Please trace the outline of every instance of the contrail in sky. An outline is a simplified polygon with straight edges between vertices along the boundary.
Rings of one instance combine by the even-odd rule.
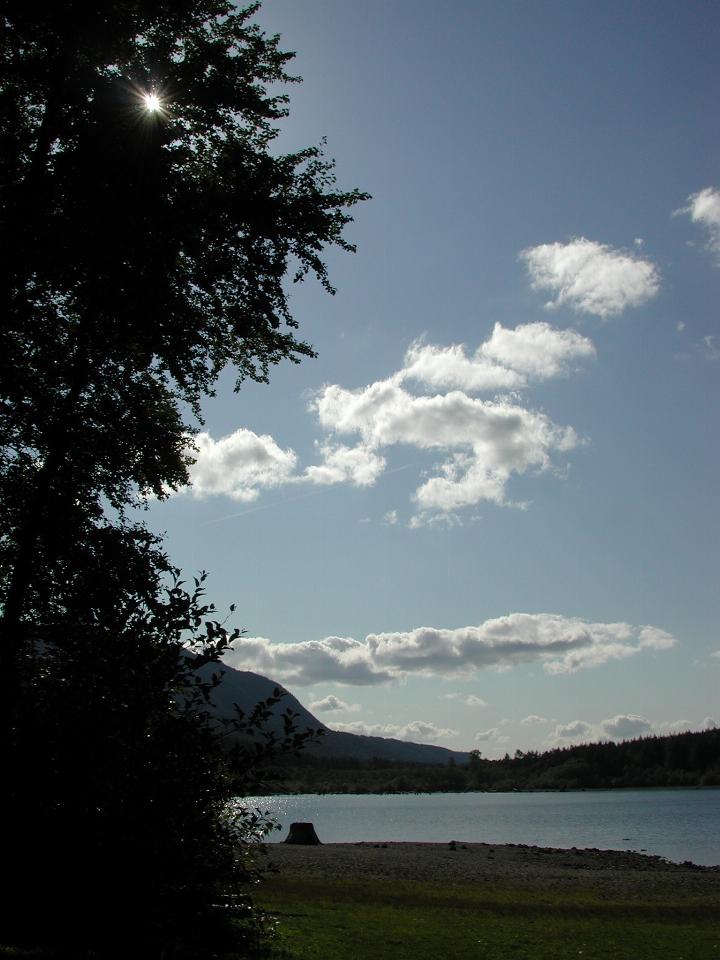
[[[330,485],[314,490],[278,501],[274,501],[253,507],[243,511],[206,521],[202,526],[214,524],[226,521],[232,519],[240,518],[275,507],[299,501],[305,499],[318,496],[327,491]],[[412,462],[404,465],[385,471],[384,476],[400,472],[413,466]]]

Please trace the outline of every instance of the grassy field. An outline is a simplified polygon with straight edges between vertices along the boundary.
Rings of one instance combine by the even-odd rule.
[[[720,905],[717,896],[679,895],[671,890],[621,901],[608,899],[586,887],[561,892],[489,885],[448,886],[422,882],[306,880],[275,878],[261,886],[257,901],[277,918],[278,938],[274,956],[313,960],[510,960],[703,960],[720,960]]]

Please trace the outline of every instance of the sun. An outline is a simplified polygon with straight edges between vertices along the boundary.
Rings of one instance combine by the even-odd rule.
[[[153,113],[161,110],[161,102],[159,97],[154,93],[148,93],[143,96],[144,105],[146,110]]]

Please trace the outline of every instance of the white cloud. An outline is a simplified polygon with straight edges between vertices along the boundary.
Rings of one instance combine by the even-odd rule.
[[[549,469],[554,454],[567,452],[582,442],[571,426],[557,426],[545,413],[530,409],[513,394],[481,400],[468,394],[488,390],[516,390],[530,383],[568,374],[577,362],[596,354],[592,341],[573,330],[560,330],[542,321],[510,329],[496,323],[490,336],[470,356],[463,345],[442,346],[415,342],[408,348],[402,368],[389,377],[354,390],[330,383],[317,392],[309,405],[325,433],[334,437],[355,435],[357,447],[321,447],[328,462],[328,451],[361,451],[370,484],[386,466],[380,452],[394,446],[408,446],[423,451],[438,451],[442,456],[427,479],[416,488],[413,498],[419,511],[409,522],[413,528],[442,519],[460,523],[456,511],[484,500],[507,505],[506,487],[512,476]],[[333,468],[329,463],[307,469],[304,477],[319,482],[341,482],[350,472]],[[441,393],[417,395],[405,386],[411,381]]]
[[[514,614],[489,620],[479,625],[453,629],[423,627],[405,632],[370,634],[363,640],[335,637],[293,644],[275,643],[261,637],[238,639],[224,659],[232,666],[242,669],[253,669],[286,684],[309,685],[322,682],[335,682],[352,685],[369,685],[389,682],[412,674],[439,677],[467,676],[486,667],[508,668],[524,663],[541,662],[548,673],[565,674],[581,669],[598,666],[611,660],[628,658],[648,649],[665,649],[676,642],[669,634],[651,627],[636,627],[623,623],[593,623],[553,614]]]
[[[580,237],[565,243],[542,244],[522,251],[519,257],[526,262],[534,289],[550,291],[554,298],[545,305],[550,308],[567,306],[577,311],[605,318],[618,314],[628,307],[638,306],[650,299],[658,292],[660,285],[659,271],[651,262],[603,244]]]
[[[530,715],[521,720],[521,724],[528,725],[544,724],[549,722],[547,719],[538,715]]]
[[[693,731],[713,729],[718,725],[712,717],[706,717],[700,722],[683,719],[671,721],[653,722],[642,716],[634,714],[620,714],[594,724],[579,719],[566,724],[557,725],[553,733],[543,744],[547,748],[570,745],[570,743],[593,742],[612,740],[617,741],[632,739],[652,734],[669,735]]]
[[[709,360],[714,361],[720,360],[720,345],[716,344],[716,339],[714,335],[706,335],[702,340],[705,357]]]
[[[661,735],[687,732],[691,731],[697,727],[692,721],[680,719],[673,721],[661,721],[654,726]]]
[[[452,693],[444,695],[443,699],[451,700],[459,702],[469,707],[486,707],[487,705],[486,701],[479,697],[473,694],[467,695],[459,693]]]
[[[622,740],[635,738],[652,731],[652,724],[644,717],[632,714],[627,715],[618,715],[610,719],[604,720],[600,725],[603,733],[613,740]]]
[[[408,379],[417,380],[432,388],[449,389],[455,388],[470,392],[494,390],[509,390],[525,387],[530,379],[542,381],[554,377],[566,375],[574,361],[595,355],[595,347],[589,339],[572,330],[559,330],[542,321],[509,329],[496,322],[490,338],[480,345],[472,357],[468,357],[464,345],[437,346],[415,342],[407,351],[404,367],[395,378],[398,383]]]
[[[510,737],[506,735],[501,735],[499,726],[490,728],[487,730],[476,733],[474,740],[477,743],[492,743],[497,745],[501,745],[510,742]]]
[[[437,346],[415,343],[408,349],[405,359],[405,366],[398,376],[398,382],[409,379],[419,381],[432,388],[445,389],[459,388],[471,392],[512,389],[525,386],[526,380],[522,374],[483,357],[480,348],[473,358],[467,356],[464,345]]]
[[[411,517],[408,525],[410,529],[419,529],[423,527],[432,527],[450,529],[454,527],[462,526],[462,518],[456,513],[452,512],[436,513],[424,511]]]
[[[640,639],[639,646],[646,649],[662,650],[672,648],[676,642],[674,637],[665,631],[648,625],[644,626],[640,629]]]
[[[576,618],[567,618],[552,614],[514,614],[489,620],[480,625],[450,630],[424,627],[404,633],[372,634],[366,638],[375,664],[382,669],[402,673],[408,672],[447,676],[466,673],[489,666],[513,666],[523,662],[543,661],[547,673],[566,673],[634,655],[649,645],[643,628],[639,629],[623,623],[589,623]],[[668,642],[669,635],[660,631],[663,645]]]
[[[328,637],[322,640],[308,641],[294,644],[274,643],[263,637],[241,637],[222,658],[230,666],[240,669],[251,669],[277,681],[289,684],[308,685],[323,682],[336,682],[351,685],[373,685],[391,681],[395,677],[372,662],[367,643],[350,638]]]
[[[190,469],[191,492],[196,498],[221,494],[242,502],[250,502],[257,498],[261,489],[278,486],[290,482],[297,463],[297,456],[292,449],[282,450],[270,435],[259,435],[242,428],[216,441],[206,432],[199,433],[193,440],[197,450],[195,462]]]
[[[484,731],[476,733],[475,738],[475,742],[486,742],[497,739],[499,732],[497,726]]]
[[[716,658],[720,658],[720,650],[716,650],[718,651],[713,651],[711,654],[711,656]]]
[[[593,624],[594,643],[571,650],[563,657],[546,664],[545,668],[548,672],[556,674],[572,672],[585,667],[598,666],[612,660],[622,660],[634,655],[641,650],[664,650],[673,647],[676,643],[675,637],[664,631],[650,626],[635,628],[623,623],[613,624]]]
[[[402,444],[425,450],[443,450],[450,455],[438,466],[438,472],[416,490],[414,498],[423,513],[438,511],[445,513],[485,500],[501,504],[506,503],[505,487],[511,475],[549,468],[552,452],[570,450],[580,442],[571,427],[558,427],[545,414],[527,409],[507,399],[491,401],[472,398],[459,391],[433,396],[413,396],[391,378],[352,392],[337,385],[326,386],[312,403],[322,427],[330,432],[359,434],[363,445],[370,449]]]
[[[398,524],[398,513],[395,509],[386,512],[383,518],[383,524],[387,526],[394,526]]]
[[[385,469],[386,460],[364,445],[352,447],[341,445],[322,444],[318,447],[324,461],[319,465],[308,466],[302,478],[314,484],[323,485],[342,483],[350,483],[356,486],[372,486]]]
[[[707,233],[707,247],[716,257],[720,266],[720,190],[714,187],[708,187],[688,197],[687,205],[675,213],[678,214],[689,214],[693,222],[701,225]]]
[[[558,740],[570,740],[587,739],[592,730],[592,726],[586,722],[581,720],[576,720],[566,724],[556,725],[554,733],[554,737]]]
[[[415,720],[403,725],[395,724],[374,724],[361,721],[355,721],[347,723],[332,723],[332,729],[337,731],[370,736],[393,738],[407,741],[433,744],[439,739],[457,736],[458,731],[448,728],[439,727],[430,722],[422,720]]]
[[[672,721],[661,721],[654,726],[659,734],[669,734],[717,729],[719,723],[712,717],[706,717],[701,721],[692,721],[684,719]]]
[[[512,390],[569,373],[578,361],[595,355],[593,342],[575,331],[556,329],[544,321],[506,328],[497,322],[488,338],[470,356],[463,345],[438,346],[415,342],[408,350],[403,368],[388,378],[351,391],[335,383],[324,386],[309,403],[325,436],[315,444],[319,462],[300,468],[295,450],[282,448],[273,437],[242,428],[216,440],[206,431],[194,438],[196,461],[189,471],[193,496],[223,495],[242,502],[254,501],[264,489],[292,484],[373,486],[388,467],[383,451],[402,445],[438,455],[438,460],[412,494],[417,513],[409,519],[411,528],[439,522],[454,525],[461,523],[460,510],[484,500],[500,505],[524,506],[508,499],[506,489],[511,477],[549,469],[556,454],[568,452],[583,442],[570,426],[558,426],[543,412],[528,408],[516,393],[482,399],[469,394],[484,390]],[[442,392],[420,395],[404,386],[409,381]],[[397,523],[397,511],[389,510],[383,522]]]
[[[574,361],[595,356],[595,347],[591,340],[570,329],[560,330],[544,322],[535,322],[509,329],[496,322],[491,338],[479,348],[483,355],[533,379],[542,380],[568,375]]]
[[[314,701],[310,703],[309,709],[314,712],[357,712],[360,708],[358,704],[350,704],[331,694],[319,700]]]

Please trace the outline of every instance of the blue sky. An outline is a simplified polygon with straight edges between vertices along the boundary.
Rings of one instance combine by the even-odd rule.
[[[279,141],[285,151],[327,139],[341,185],[371,192],[347,233],[359,252],[327,254],[335,298],[311,282],[292,288],[292,305],[302,335],[317,348],[319,359],[276,367],[267,386],[248,385],[234,395],[229,375],[206,408],[193,489],[150,507],[150,526],[166,532],[170,555],[188,574],[209,570],[209,595],[221,611],[235,601],[246,636],[228,662],[279,679],[331,726],[480,750],[487,756],[596,738],[699,727],[719,715],[717,436],[720,359],[720,173],[718,132],[720,7],[702,2],[426,2],[422,0],[266,0],[257,20],[298,55],[293,68],[305,81],[291,88],[291,112]]]

